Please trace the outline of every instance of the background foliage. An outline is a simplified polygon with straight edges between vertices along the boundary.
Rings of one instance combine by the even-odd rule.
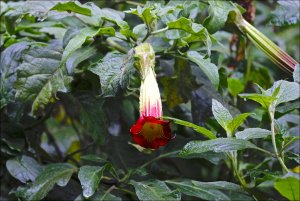
[[[243,36],[239,33],[234,25],[227,22],[227,16],[231,10],[238,8],[244,13],[244,17],[299,62],[299,1],[235,1],[235,5],[228,1],[199,1],[97,1],[93,2],[41,1],[1,1],[0,19],[1,23],[1,172],[1,200],[42,200],[230,200],[299,200],[299,65],[292,76],[283,72],[272,63]],[[156,72],[162,96],[165,119],[172,121],[172,130],[176,137],[166,146],[155,151],[144,149],[132,143],[129,130],[139,116],[138,105],[140,78],[133,66],[133,47],[143,42],[149,42],[156,52]]]

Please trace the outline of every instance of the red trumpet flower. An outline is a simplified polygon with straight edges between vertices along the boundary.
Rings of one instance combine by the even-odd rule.
[[[135,48],[136,66],[140,72],[142,80],[140,90],[140,117],[137,121],[136,124],[131,127],[130,131],[134,141],[141,146],[145,148],[157,149],[158,148],[165,145],[172,139],[170,126],[170,122],[162,120],[162,106],[160,94],[154,70],[155,61],[155,57],[154,52],[150,44],[145,43]]]

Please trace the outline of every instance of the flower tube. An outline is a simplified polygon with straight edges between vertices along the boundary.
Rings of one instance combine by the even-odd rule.
[[[263,52],[277,65],[284,70],[292,74],[294,70],[297,65],[299,65],[297,61],[295,60],[289,55],[279,47],[267,37],[243,18],[239,11],[234,11],[236,12],[231,15],[234,16],[234,22],[240,30],[241,31],[252,41],[255,46]]]
[[[143,43],[135,48],[135,66],[139,71],[141,76],[140,99],[140,117],[137,121],[136,124],[131,127],[130,131],[134,142],[145,148],[156,149],[167,144],[172,138],[171,134],[170,123],[169,121],[162,120],[162,106],[160,94],[154,70],[155,62],[155,54],[152,47],[149,43]]]

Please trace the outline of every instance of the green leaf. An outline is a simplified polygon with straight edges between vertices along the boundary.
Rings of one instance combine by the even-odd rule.
[[[204,24],[204,25],[211,34],[215,33],[216,32],[222,28],[227,20],[229,12],[236,9],[234,5],[229,1],[210,0],[208,2],[210,6],[209,7],[209,17],[205,19]]]
[[[17,179],[23,183],[25,183],[28,181],[34,181],[38,175],[42,170],[42,166],[39,164],[38,164],[36,160],[30,157],[23,155],[22,157],[18,157],[13,159],[10,159],[6,161],[6,167],[8,171],[13,177]]]
[[[181,195],[179,192],[175,191],[171,191],[168,187],[163,181],[155,180],[148,181],[138,182],[132,180],[131,179],[130,184],[134,186],[138,199],[142,201],[157,200],[168,200],[177,201],[181,200]]]
[[[215,40],[207,31],[201,24],[193,23],[191,19],[188,19],[184,17],[182,17],[174,21],[172,21],[167,23],[168,29],[172,31],[172,29],[181,30],[186,32],[190,34],[182,39],[187,43],[202,41],[207,47],[207,52],[209,56],[210,54],[212,43],[212,38],[214,42]],[[166,34],[166,36],[171,35],[167,33],[171,31],[167,31]],[[175,39],[178,37],[174,38]]]
[[[174,121],[174,123],[179,124],[177,125],[182,125],[193,129],[197,132],[202,134],[206,137],[210,139],[215,139],[216,137],[213,132],[212,132],[209,130],[205,128],[194,124],[190,122],[185,121],[178,119],[166,116],[165,116],[162,118]]]
[[[233,134],[238,127],[243,124],[246,118],[250,115],[252,114],[250,113],[244,113],[239,115],[235,117],[234,117],[232,121],[228,123],[227,128],[230,133]]]
[[[300,84],[300,65],[298,64],[297,64],[294,70],[293,75],[294,82],[298,82],[296,83]]]
[[[91,27],[87,27],[82,29],[81,29],[79,33],[74,36],[68,43],[63,53],[62,59],[62,63],[65,63],[72,53],[74,52],[83,45],[85,41],[89,38],[96,37],[94,36],[106,34],[109,35],[115,35],[115,31],[113,27],[108,27],[96,29]]]
[[[95,66],[90,67],[89,70],[100,77],[100,81],[101,85],[102,95],[106,97],[111,96],[115,96],[118,92],[120,88],[126,88],[128,84],[130,76],[133,70],[134,70],[133,65],[133,57],[130,53],[129,55],[109,52],[102,60],[102,61]]]
[[[15,82],[16,92],[16,98],[25,101],[33,101],[32,110],[34,113],[39,108],[43,108],[47,104],[48,104],[58,91],[63,92],[68,92],[67,86],[71,81],[71,77],[67,76],[64,68],[60,64],[61,55],[62,49],[61,44],[54,43],[44,47],[38,46],[32,46],[26,53],[22,55],[22,64],[18,67],[17,74],[17,81]]]
[[[87,200],[92,201],[122,201],[122,199],[121,198],[114,195],[107,191],[109,190],[105,190],[101,188],[102,189],[100,189],[92,196]],[[86,200],[82,194],[81,194],[73,201],[86,201]]]
[[[214,99],[212,99],[212,112],[214,116],[214,117],[221,126],[227,131],[227,127],[229,123],[233,120],[233,118],[230,113],[221,103]]]
[[[276,99],[275,97],[267,96],[269,95],[258,94],[252,93],[254,94],[246,93],[242,93],[244,94],[239,94],[240,97],[243,98],[252,100],[260,104],[261,104],[261,106],[267,109],[269,108],[269,107]]]
[[[42,172],[41,172],[33,183],[27,187],[22,187],[17,189],[16,195],[25,199],[26,200],[42,200],[54,186],[56,184],[60,186],[66,186],[72,175],[77,169],[77,168],[69,164],[65,163],[57,163],[55,164],[51,164],[45,167]]]
[[[197,64],[198,66],[204,73],[209,79],[215,87],[216,88],[218,88],[219,84],[219,77],[218,68],[215,64],[211,63],[209,59],[204,59],[198,52],[194,51],[188,51],[187,54],[188,59],[193,62]]]
[[[239,185],[232,183],[224,181],[208,182],[202,182],[190,180],[176,181],[171,181],[169,180],[165,183],[169,184],[177,189],[182,193],[191,196],[199,198],[206,200],[231,200],[230,197],[223,192],[224,191],[236,192],[240,194],[247,194]]]
[[[288,199],[291,200],[296,201],[300,200],[300,196],[299,192],[300,186],[300,182],[299,177],[291,176],[286,175],[288,176],[281,178],[279,178],[277,179],[274,184],[275,189],[283,196]]]
[[[203,141],[191,141],[186,144],[179,154],[179,156],[184,157],[191,155],[196,154],[204,153],[209,151],[218,152],[224,152],[231,151],[240,150],[248,148],[256,149],[257,147],[253,144],[246,140],[230,138],[220,138],[211,140]]]
[[[277,5],[275,10],[272,13],[272,19],[271,21],[273,25],[279,26],[286,25],[299,24],[300,20],[300,15],[299,13],[300,5],[299,1],[292,1],[280,0],[276,2],[280,5]]]
[[[267,136],[271,135],[271,131],[265,129],[257,128],[248,128],[244,130],[236,133],[235,135],[237,139],[242,139],[247,140],[251,139],[264,138],[269,137]]]
[[[299,94],[300,89],[300,85],[298,83],[285,81],[286,80],[278,80],[280,81],[276,81],[271,88],[266,91],[266,94],[270,96],[272,96],[277,99],[276,101],[276,105],[298,99],[300,96],[300,92]],[[279,89],[279,91],[277,92],[275,91]]]
[[[236,96],[243,91],[244,91],[244,85],[239,79],[235,78],[228,78],[227,81],[228,85],[228,89],[229,93],[233,96]]]
[[[151,30],[149,30],[150,32],[154,29],[156,22],[158,18],[157,14],[157,10],[152,6],[149,6],[147,5],[142,8],[139,5],[136,9],[132,9],[129,11],[125,11],[128,13],[134,14],[140,17]]]
[[[106,166],[101,167],[95,166],[82,166],[79,170],[78,177],[80,181],[83,191],[83,195],[85,198],[89,198],[90,197],[94,194],[97,189],[101,179],[102,179],[103,173],[106,168]]]
[[[68,12],[72,12],[85,15],[90,16],[91,16],[91,10],[85,7],[83,7],[79,5],[77,4],[79,3],[72,2],[60,3],[60,2],[58,3],[53,7],[49,10],[56,10],[60,12],[66,11]]]

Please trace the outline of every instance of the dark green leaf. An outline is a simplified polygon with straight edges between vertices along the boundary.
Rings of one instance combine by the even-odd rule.
[[[271,131],[265,129],[257,128],[248,128],[244,130],[236,133],[235,135],[237,139],[242,139],[246,140],[260,138],[265,138],[269,136],[270,134],[271,136]]]
[[[210,1],[207,2],[210,4],[209,9],[209,17],[205,20],[204,25],[210,33],[214,33],[221,29],[225,24],[225,23],[227,20],[229,12],[237,8],[229,1],[210,0]]]
[[[89,70],[100,77],[100,81],[101,85],[102,95],[107,97],[110,96],[115,96],[118,92],[120,88],[126,88],[128,84],[131,73],[134,68],[133,67],[133,58],[131,54],[129,55],[122,54],[116,53],[108,53],[102,60],[102,61],[95,66],[90,67]]]
[[[87,200],[92,201],[122,201],[122,199],[121,198],[116,196],[112,194],[106,190],[105,192],[105,190],[101,188],[102,189],[100,189],[92,196]],[[73,201],[84,201],[86,200],[84,196],[81,194]]]
[[[95,166],[82,166],[79,170],[78,177],[82,186],[83,191],[83,195],[85,198],[89,198],[90,197],[94,194],[97,189],[101,179],[102,179],[103,173],[106,168],[106,166],[101,167]]]
[[[71,2],[61,3],[60,2],[58,3],[53,7],[49,10],[56,10],[62,12],[64,11],[77,13],[89,16],[91,15],[91,10],[85,7],[83,7],[74,2]]]
[[[107,133],[107,129],[108,125],[107,121],[107,117],[104,111],[103,110],[103,100],[95,98],[94,96],[86,94],[81,94],[83,95],[77,96],[80,106],[80,121],[83,126],[86,130],[89,135],[93,137],[93,139],[98,141],[99,142],[103,142]]]
[[[230,133],[233,134],[238,127],[243,124],[246,118],[250,115],[252,114],[250,113],[245,113],[241,114],[233,118],[231,122],[228,123],[227,128]]]
[[[175,191],[171,191],[166,184],[162,181],[156,180],[148,181],[138,182],[131,180],[130,183],[134,186],[137,196],[141,201],[158,200],[173,200],[171,201],[181,200],[181,195],[179,192]]]
[[[300,5],[299,1],[287,0],[280,0],[276,2],[280,5],[277,5],[275,11],[273,11],[272,21],[271,21],[274,25],[278,26],[295,24],[299,24],[300,20],[300,15],[299,13]]]
[[[174,123],[179,124],[177,125],[182,125],[193,129],[197,132],[202,134],[206,137],[210,139],[215,139],[216,137],[211,131],[205,128],[194,124],[190,122],[185,121],[178,119],[170,117],[164,116],[164,119],[166,119],[174,121]]]
[[[198,52],[194,51],[188,51],[187,56],[189,60],[197,64],[198,66],[204,73],[209,79],[215,87],[216,88],[218,88],[219,84],[219,79],[218,68],[215,64],[211,63],[209,59],[204,59]]]
[[[29,51],[22,55],[22,64],[18,67],[17,74],[17,81],[15,82],[16,88],[16,98],[20,99],[24,101],[33,101],[32,110],[36,112],[38,108],[42,108],[51,101],[51,98],[55,96],[58,91],[63,92],[68,92],[67,86],[71,82],[71,78],[66,75],[65,69],[60,65],[61,53],[62,51],[61,44],[54,43],[44,47],[35,46],[31,47]]]
[[[41,172],[33,183],[28,187],[22,187],[17,189],[16,195],[21,197],[25,199],[26,200],[39,200],[43,199],[54,186],[56,184],[60,186],[66,186],[72,175],[77,169],[73,166],[69,164],[65,163],[58,163],[54,164],[51,164],[45,167],[42,172]]]
[[[214,99],[212,101],[212,112],[215,118],[220,125],[227,131],[227,127],[228,125],[233,119],[230,113],[221,103]]]
[[[30,43],[26,42],[21,42],[12,45],[6,49],[1,53],[0,67],[1,71],[1,87],[1,92],[0,90],[1,96],[1,106],[0,108],[4,107],[10,100],[14,100],[15,93],[14,84],[17,78],[16,72],[18,67],[22,61],[22,55],[24,51],[30,47]]]
[[[13,159],[9,159],[6,163],[6,167],[10,174],[17,179],[24,183],[25,183],[28,181],[34,181],[38,175],[41,171],[42,170],[42,166],[39,164],[38,164],[36,160],[30,157],[23,155],[22,157],[18,157]]]
[[[224,181],[208,182],[202,182],[190,180],[176,181],[172,181],[168,180],[170,181],[166,181],[166,183],[171,185],[178,189],[182,193],[187,195],[197,197],[206,200],[232,200],[222,191],[231,191],[236,192],[242,194],[247,194],[239,185],[232,183]]]
[[[215,139],[206,141],[192,141],[186,144],[179,154],[179,156],[184,157],[195,154],[198,154],[210,151],[217,152],[223,152],[239,150],[250,148],[254,149],[258,147],[246,140],[230,138],[217,138],[219,139]]]
[[[286,175],[286,177],[280,178],[277,179],[274,184],[275,189],[283,196],[288,199],[291,200],[296,201],[300,200],[300,192],[299,194],[300,184],[299,175],[297,176],[292,176]]]

